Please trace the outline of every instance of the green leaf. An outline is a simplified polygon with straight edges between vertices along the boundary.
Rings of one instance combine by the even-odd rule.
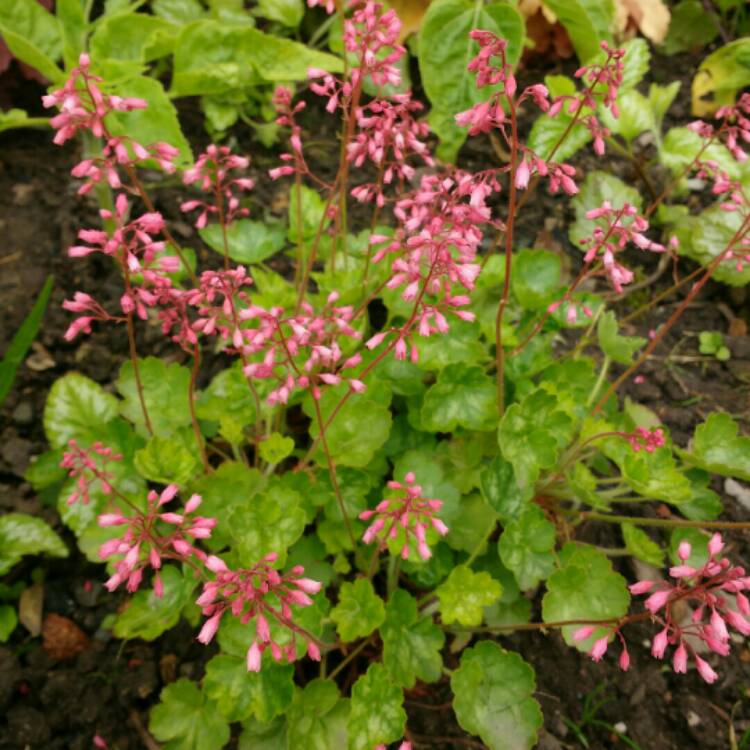
[[[49,275],[32,308],[10,342],[0,363],[0,406],[3,403],[14,382],[18,368],[25,358],[32,343],[36,336],[43,319],[52,289],[55,277]]]
[[[96,29],[90,40],[90,48],[93,59],[98,61],[107,60],[129,61],[144,63],[172,54],[179,27],[163,18],[143,13],[122,13],[103,18],[101,22],[96,25]]]
[[[633,556],[658,568],[662,568],[664,557],[664,553],[660,546],[651,539],[646,532],[634,525],[629,523],[621,523],[621,529],[626,550]]]
[[[651,55],[648,43],[643,37],[635,37],[620,45],[625,51],[625,55],[623,59],[623,67],[622,82],[619,88],[620,93],[628,91],[635,88],[643,79],[649,70]]]
[[[114,135],[127,135],[145,146],[159,141],[165,141],[179,150],[179,156],[174,162],[179,166],[186,166],[192,162],[192,154],[190,146],[181,129],[176,110],[159,81],[153,78],[143,76],[127,77],[115,92],[123,96],[142,98],[148,103],[148,108],[111,114],[107,121]]]
[[[679,253],[696,261],[705,267],[711,263],[719,254],[723,253],[734,236],[741,229],[742,219],[740,212],[727,212],[722,210],[720,205],[715,204],[697,215],[682,217],[675,227],[675,232],[680,242]],[[719,265],[713,273],[713,278],[726,284],[739,287],[744,286],[750,282],[750,265],[744,264],[742,270],[737,270],[735,260],[729,260]]]
[[[259,0],[256,10],[256,14],[272,21],[276,21],[287,27],[296,28],[300,24],[305,12],[305,6],[303,0]]]
[[[269,553],[274,552],[278,554],[278,564],[284,564],[287,550],[302,534],[306,522],[305,513],[300,506],[302,498],[297,492],[277,482],[255,497],[252,502],[240,504],[229,514],[229,532],[234,542],[234,548],[242,564],[247,567],[256,563]]]
[[[654,129],[658,140],[660,136],[663,120],[669,108],[672,104],[678,93],[681,87],[681,81],[676,81],[664,86],[652,82],[649,87],[648,98],[654,121]]]
[[[0,643],[7,642],[16,627],[18,623],[18,619],[15,607],[5,604],[0,605]]]
[[[599,115],[602,124],[613,134],[622,136],[628,143],[632,142],[635,138],[643,132],[656,129],[655,123],[649,100],[637,90],[632,89],[622,91],[618,96],[617,102],[620,113],[616,119],[609,109],[601,108]]]
[[[380,627],[380,634],[383,641],[383,663],[394,682],[407,689],[413,688],[417,679],[428,683],[435,682],[441,677],[443,661],[440,653],[445,639],[442,630],[427,617],[420,618],[416,599],[402,589],[397,589],[392,594],[386,606],[384,623]]]
[[[303,185],[299,191],[299,199],[297,190],[294,186],[290,191],[289,199],[287,237],[291,243],[296,243],[300,240],[310,240],[314,238],[322,225],[324,229],[329,225],[331,220],[325,215],[326,209],[326,203],[321,197],[318,191]]]
[[[329,750],[333,748],[343,749],[346,745],[348,736],[347,725],[349,714],[349,701],[341,698],[336,684],[329,680],[313,679],[303,689],[297,688],[295,692],[293,702],[287,713],[288,735],[287,744],[283,747],[294,748],[305,748],[305,750]],[[268,750],[276,750],[280,746],[276,746]]]
[[[390,680],[384,666],[376,663],[371,665],[365,674],[359,678],[352,688],[351,707],[348,722],[348,730],[349,734],[348,745],[349,750],[372,750],[376,745],[394,742],[402,738],[407,716],[402,707],[403,691]]]
[[[660,499],[666,502],[677,504],[691,498],[692,492],[688,479],[677,467],[671,450],[667,445],[650,452],[644,451],[634,452],[630,444],[620,438],[615,437],[604,440],[601,445],[603,453],[617,464],[621,471],[625,482],[634,490],[645,497]]]
[[[21,513],[8,513],[0,518],[0,575],[4,575],[25,555],[47,554],[56,557],[68,557],[68,549],[62,540],[41,518]]]
[[[60,58],[62,51],[62,42],[59,24],[56,18],[35,0],[13,0],[0,5],[0,35],[11,52],[16,58],[34,68],[53,83],[58,83],[66,76],[55,63]]]
[[[263,724],[251,718],[243,723],[242,733],[239,738],[238,750],[282,750],[287,748],[287,720],[283,716],[268,724]]]
[[[681,52],[697,51],[703,48],[715,39],[719,32],[716,26],[708,16],[704,5],[698,0],[680,0],[671,10],[671,18],[667,36],[663,46],[664,52],[669,55]]]
[[[220,422],[229,419],[242,428],[255,423],[256,417],[256,406],[254,397],[250,388],[250,384],[243,372],[241,362],[237,362],[216,375],[206,389],[199,394],[196,405],[196,412],[199,419]]]
[[[518,517],[533,495],[533,488],[528,485],[523,488],[519,486],[514,474],[513,465],[501,456],[497,456],[492,461],[481,473],[481,487],[482,493],[487,502],[497,513],[502,522]]]
[[[508,569],[512,571],[522,591],[532,589],[541,581],[547,578],[555,568],[555,556],[554,551],[556,536],[555,527],[545,516],[542,510],[537,505],[529,504],[517,519],[510,521],[505,527],[499,541],[499,552],[501,560]]]
[[[548,622],[567,620],[599,620],[622,617],[627,611],[630,599],[625,579],[613,571],[611,563],[603,553],[590,546],[567,543],[560,553],[562,568],[547,579],[547,590],[542,602],[543,621]],[[573,641],[573,635],[580,626],[571,625],[562,627],[562,633],[566,642],[587,653],[595,640],[611,632],[611,628],[597,627],[589,638],[582,641]]]
[[[535,120],[528,138],[528,147],[545,160],[553,156],[555,160],[564,161],[570,158],[588,143],[592,138],[590,131],[585,126],[578,123],[571,126],[572,116],[563,111],[553,118],[543,114]],[[560,141],[570,126],[570,129],[564,140]],[[559,142],[559,147],[555,148]]]
[[[163,585],[163,596],[157,597],[153,589],[137,591],[127,602],[125,608],[117,614],[113,628],[113,634],[118,638],[126,639],[139,638],[152,642],[167,630],[175,626],[179,620],[183,607],[191,601],[193,592],[197,584],[192,577],[184,577],[176,566],[169,565],[162,568],[160,575]]]
[[[475,322],[459,321],[451,321],[450,329],[447,333],[418,339],[417,346],[419,353],[418,365],[421,369],[431,371],[438,371],[450,364],[475,364],[488,357],[485,348],[480,341],[479,325]]]
[[[218,550],[227,545],[231,539],[230,533],[232,528],[231,516],[236,508],[239,514],[251,504],[254,508],[259,501],[256,496],[265,487],[266,481],[258,470],[250,468],[239,462],[226,462],[210,475],[203,477],[191,486],[191,490],[202,496],[201,512],[204,516],[217,518],[217,524],[206,543],[211,549]]]
[[[437,132],[451,143],[450,151],[455,153],[463,140],[448,118],[488,98],[494,90],[490,88],[477,89],[473,72],[467,71],[467,66],[478,50],[477,43],[469,39],[469,31],[478,28],[494,32],[508,41],[508,60],[512,65],[518,60],[522,47],[524,31],[523,19],[515,8],[508,4],[485,5],[467,0],[433,0],[425,14],[419,34],[419,67],[425,92],[438,116],[446,125],[442,128],[438,127]],[[431,116],[431,126],[435,122]]]
[[[190,372],[187,368],[175,363],[169,364],[155,357],[148,357],[138,361],[144,400],[154,433],[163,436],[170,436],[181,427],[191,425],[191,420],[188,395],[190,380]],[[136,426],[137,431],[144,436],[148,435],[133,369],[132,362],[128,361],[122,365],[116,384],[118,390],[124,399],[120,406],[121,414]]]
[[[587,63],[600,52],[600,44],[602,40],[611,41],[611,28],[614,20],[615,10],[613,0],[546,0],[546,6],[557,16],[557,20],[565,27],[581,63]]]
[[[701,117],[713,113],[719,106],[732,104],[738,92],[750,84],[750,38],[744,37],[726,44],[713,52],[703,60],[692,82],[692,114]],[[709,94],[714,94],[710,100],[705,97]]]
[[[546,250],[524,248],[514,258],[511,286],[514,294],[522,307],[529,310],[537,310],[546,309],[554,299],[561,282],[562,262],[560,256]]]
[[[442,161],[452,163],[456,161],[461,147],[467,139],[467,133],[466,129],[458,126],[455,121],[455,113],[445,112],[436,105],[433,105],[428,115],[428,122],[430,129],[440,140],[434,154]]]
[[[679,452],[682,459],[692,465],[703,469],[711,473],[743,480],[750,481],[750,438],[738,435],[739,429],[737,424],[730,415],[724,412],[713,412],[705,422],[697,426],[689,450]]]
[[[688,519],[695,520],[715,520],[723,512],[723,504],[718,494],[708,487],[711,477],[709,473],[697,468],[688,470],[685,474],[691,483],[692,497],[688,500],[680,502],[678,506],[679,512]]]
[[[376,452],[388,439],[392,421],[391,413],[387,405],[376,401],[371,392],[373,387],[363,394],[355,394],[348,399],[326,431],[326,437],[332,460],[338,465],[353,467],[367,467],[371,462]],[[343,387],[327,388],[319,404],[324,423],[345,391]],[[309,399],[304,406],[304,411],[314,420],[309,430],[312,437],[317,438],[320,431],[314,409]],[[327,465],[326,458],[320,446],[315,456],[318,465]],[[368,426],[366,430],[362,430],[364,425]]]
[[[572,202],[576,215],[576,220],[570,227],[569,236],[572,243],[580,248],[580,240],[592,235],[596,226],[605,226],[604,219],[595,220],[587,219],[585,215],[590,210],[601,206],[605,201],[609,201],[613,208],[620,209],[625,203],[629,203],[641,210],[643,199],[638,191],[613,175],[600,171],[594,171],[588,173],[580,187],[580,191],[574,198]]]
[[[55,11],[63,42],[63,56],[66,68],[70,69],[77,64],[80,53],[85,49],[88,18],[84,15],[86,0],[58,0],[55,4]]]
[[[197,20],[204,16],[205,11],[199,0],[154,0],[151,4],[151,8],[154,14],[159,17],[178,25],[186,24],[192,21]]]
[[[67,471],[60,466],[63,452],[61,449],[56,449],[44,453],[38,456],[33,457],[30,464],[24,474],[24,479],[29,482],[36,491],[42,490],[61,482],[65,480],[67,476]]]
[[[272,256],[283,248],[285,244],[285,229],[281,223],[260,222],[247,219],[239,219],[231,223],[227,229],[227,241],[229,257],[236,262],[244,264],[252,264],[259,263]],[[198,231],[201,237],[213,250],[224,256],[224,243],[222,230],[220,224],[212,224]]]
[[[481,367],[461,364],[447,365],[439,374],[437,382],[429,388],[425,395],[421,412],[422,425],[428,430],[436,432],[453,432],[460,426],[472,430],[492,430],[497,423],[497,392],[494,384]]]
[[[162,484],[174,484],[183,485],[201,469],[200,459],[196,452],[195,438],[192,433],[184,432],[175,434],[170,437],[163,437],[156,435],[149,439],[146,447],[136,452],[134,462],[135,467],[145,479]]]
[[[525,750],[535,746],[538,732],[543,723],[543,716],[538,703],[533,697],[536,687],[534,670],[519,654],[506,651],[492,641],[483,641],[462,653],[460,666],[451,676],[451,686],[454,696],[453,706],[459,723],[464,730],[481,737],[491,750]]]
[[[207,664],[203,687],[207,697],[215,701],[219,713],[229,722],[242,721],[253,715],[261,722],[268,723],[277,716],[283,714],[291,703],[294,691],[294,666],[290,664],[264,663],[260,672],[248,672],[244,658],[222,654],[213,657]]]
[[[44,428],[47,439],[54,448],[65,448],[71,439],[86,443],[95,442],[105,424],[116,417],[118,413],[118,399],[107,392],[98,384],[80,373],[71,372],[56,380],[48,394],[44,412]]]
[[[622,336],[618,334],[618,323],[615,313],[611,310],[604,313],[599,319],[597,327],[597,332],[599,345],[604,354],[612,360],[622,364],[631,364],[635,353],[647,343],[646,339],[639,337]]]
[[[199,20],[185,26],[178,37],[175,49],[172,95],[183,96],[224,93],[265,82],[284,82],[306,80],[308,68],[314,67],[340,73],[343,68],[342,61],[337,57],[317,51],[289,39],[268,35],[249,25],[211,20]]]
[[[497,519],[496,513],[479,493],[473,493],[461,498],[460,502],[452,507],[445,502],[439,514],[449,527],[449,531],[445,541],[454,549],[470,553],[479,545],[486,536],[490,527],[494,529]]]
[[[292,454],[295,444],[292,438],[284,436],[277,432],[274,432],[267,438],[260,443],[259,450],[261,458],[268,464],[275,465],[279,463]]]
[[[374,591],[371,581],[366,578],[358,578],[354,583],[346,582],[342,583],[339,593],[339,603],[331,610],[330,617],[336,624],[337,631],[343,641],[348,642],[369,635],[382,624],[385,618],[385,609],[383,601]]]
[[[207,699],[194,682],[183,678],[163,688],[160,697],[160,703],[152,709],[149,725],[149,729],[156,739],[165,743],[162,750],[219,750],[230,740],[230,727],[217,711],[215,703]]]
[[[531,485],[538,479],[541,469],[554,466],[560,450],[570,439],[573,425],[570,417],[558,408],[558,401],[555,396],[540,389],[526,396],[522,402],[511,405],[505,413],[499,427],[498,436],[500,448],[504,458],[512,464],[519,486],[524,487]]]
[[[455,567],[448,578],[435,591],[440,603],[440,610],[443,623],[448,624],[455,622],[465,626],[475,627],[481,624],[483,616],[483,608],[492,605],[502,595],[502,586],[486,572],[475,572],[463,565]]]

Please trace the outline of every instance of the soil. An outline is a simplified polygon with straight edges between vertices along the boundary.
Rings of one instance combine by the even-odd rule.
[[[25,559],[4,580],[4,584],[42,582],[44,616],[57,615],[51,630],[69,632],[79,652],[69,657],[19,625],[6,647],[0,647],[0,750],[90,748],[97,733],[118,750],[158,747],[146,731],[149,710],[164,685],[181,676],[199,679],[211,650],[195,644],[193,629],[184,622],[152,643],[114,641],[101,622],[124,601],[101,588],[102,568],[85,562],[49,500],[36,494],[22,476],[31,458],[46,450],[41,419],[48,388],[56,378],[75,368],[109,388],[127,349],[123,332],[109,328],[69,344],[61,338],[70,320],[60,304],[75,291],[96,289],[98,298],[117,303],[119,282],[111,267],[96,260],[71,262],[64,254],[79,227],[96,225],[95,205],[77,197],[68,172],[76,160],[75,148],[52,146],[49,132],[17,130],[0,134],[0,211],[0,293],[4,310],[0,324],[0,352],[5,348],[50,273],[55,275],[55,286],[42,330],[0,414],[0,512],[21,511],[40,515],[62,533],[73,554],[65,561]],[[709,687],[694,672],[680,676],[648,655],[649,628],[631,630],[632,671],[622,674],[610,654],[599,665],[566,646],[557,633],[503,636],[498,642],[519,652],[535,667],[545,722],[539,745],[542,749],[639,747],[643,750],[722,750],[731,746],[730,731],[739,741],[750,726],[750,652],[744,643],[735,645],[734,656],[720,661],[721,680]],[[727,409],[747,428],[750,411],[750,341],[741,323],[750,317],[746,292],[710,284],[643,370],[644,382],[627,387],[630,397],[655,411],[679,443],[686,444],[695,425],[714,409]],[[416,748],[485,747],[460,729],[450,708],[450,687],[445,681],[407,691],[408,728]],[[539,190],[518,225],[519,245],[544,246],[574,258],[564,230],[569,217],[562,201]],[[727,339],[733,357],[725,364],[698,355],[697,334],[704,329],[736,334]],[[1,87],[0,99],[34,110],[39,88],[15,75]],[[157,205],[184,239],[194,234],[179,213],[177,192],[168,186],[157,190]],[[660,81],[691,74],[694,61],[664,57],[654,68]],[[633,331],[642,335],[667,317],[681,297],[668,298],[647,320],[634,320]],[[139,351],[177,356],[152,327],[140,332]],[[319,109],[305,120],[319,143],[322,163],[335,134],[330,126],[316,127]],[[286,211],[279,190],[253,193],[257,210]],[[748,536],[729,534],[732,558],[750,565]],[[186,103],[184,114],[197,143],[206,143],[195,102]],[[492,158],[486,143],[466,146],[461,158],[470,166]],[[729,520],[747,519],[747,510],[718,483]],[[252,152],[259,171],[275,159],[239,133],[241,147]],[[618,546],[601,525],[582,529],[583,540]],[[638,181],[629,164],[614,160],[604,166],[630,182]],[[669,283],[668,274],[640,294],[641,302]],[[578,161],[580,169],[602,168],[602,161]],[[601,707],[586,720],[586,706],[598,700]],[[687,85],[678,107],[687,115]],[[456,657],[446,651],[446,664],[456,666]],[[633,570],[617,562],[622,572],[632,578]],[[539,597],[534,599],[534,615],[539,616]],[[643,278],[653,271],[650,267],[640,270]]]

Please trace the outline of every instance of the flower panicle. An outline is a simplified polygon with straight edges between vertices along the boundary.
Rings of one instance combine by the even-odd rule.
[[[104,560],[114,557],[118,558],[114,563],[115,572],[104,585],[110,591],[114,591],[123,583],[131,594],[140,587],[145,570],[150,567],[154,572],[154,591],[157,597],[163,596],[163,584],[159,573],[164,558],[191,562],[195,559],[201,562],[206,560],[207,554],[194,545],[200,540],[209,538],[217,519],[193,515],[203,500],[197,493],[189,498],[181,512],[166,511],[162,508],[172,501],[179,491],[177,485],[168,485],[161,493],[150,491],[147,496],[147,508],[145,512],[136,512],[131,516],[127,516],[119,509],[99,515],[98,524],[102,527],[124,527],[124,533],[103,543],[99,550],[99,557]]]
[[[725,545],[720,533],[714,533],[707,543],[708,558],[702,565],[694,565],[689,562],[692,552],[691,543],[682,541],[677,548],[678,564],[670,567],[669,574],[673,581],[660,581],[642,580],[630,586],[631,593],[636,596],[647,596],[644,605],[660,628],[652,643],[651,654],[658,659],[663,659],[669,647],[674,647],[672,662],[675,673],[686,673],[688,661],[692,657],[699,675],[709,684],[719,678],[709,663],[698,654],[694,645],[696,639],[703,642],[711,652],[725,657],[730,653],[731,629],[746,638],[750,633],[750,601],[745,593],[750,587],[750,578],[742,567],[732,565],[729,559],[720,556]],[[692,613],[686,622],[682,613],[686,604],[690,606]]]
[[[113,476],[112,472],[107,470],[107,463],[123,461],[123,456],[114,452],[112,448],[105,446],[99,441],[94,442],[87,448],[81,447],[75,439],[71,439],[59,465],[68,472],[68,477],[76,479],[75,488],[68,497],[67,504],[72,505],[80,499],[85,506],[89,503],[91,489],[97,482],[104,495],[110,495],[112,491],[111,483]]]
[[[313,605],[311,596],[319,592],[322,587],[320,583],[304,576],[304,566],[295,566],[284,574],[272,567],[278,560],[277,553],[269,553],[258,563],[247,569],[230,570],[223,560],[213,555],[206,558],[206,566],[214,575],[214,579],[204,583],[202,592],[196,603],[207,618],[197,638],[201,643],[208,644],[217,632],[223,616],[235,616],[244,624],[255,622],[255,636],[246,654],[247,671],[260,672],[263,654],[267,649],[275,661],[293,663],[297,657],[297,639],[301,638],[305,643],[308,656],[318,662],[322,656],[317,642],[293,622],[294,608],[304,608]],[[286,643],[278,637],[284,630]]]
[[[362,538],[365,543],[369,544],[377,540],[381,549],[386,549],[389,541],[404,536],[400,552],[402,559],[407,560],[415,547],[418,556],[423,560],[431,559],[432,553],[427,542],[427,531],[431,528],[441,536],[448,534],[448,528],[436,514],[442,507],[442,501],[422,497],[422,486],[415,483],[416,479],[414,473],[410,472],[405,475],[404,483],[393,480],[388,482],[388,488],[397,491],[397,495],[382,500],[374,509],[364,511],[358,516],[361,520],[370,522]]]

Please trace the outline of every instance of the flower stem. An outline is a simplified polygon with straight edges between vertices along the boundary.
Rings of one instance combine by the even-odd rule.
[[[320,434],[321,442],[328,466],[331,481],[348,534],[350,540],[352,545],[352,549],[356,549],[356,541],[351,523],[345,505],[338,482],[335,465],[332,459],[325,432],[326,428],[324,424],[322,415],[318,399],[317,400],[313,394],[312,399],[314,406]]]

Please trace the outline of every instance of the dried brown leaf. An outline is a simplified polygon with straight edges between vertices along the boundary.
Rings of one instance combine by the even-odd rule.
[[[89,638],[72,620],[51,612],[46,616],[42,627],[43,643],[44,650],[56,660],[64,661],[72,658],[89,646]]]

